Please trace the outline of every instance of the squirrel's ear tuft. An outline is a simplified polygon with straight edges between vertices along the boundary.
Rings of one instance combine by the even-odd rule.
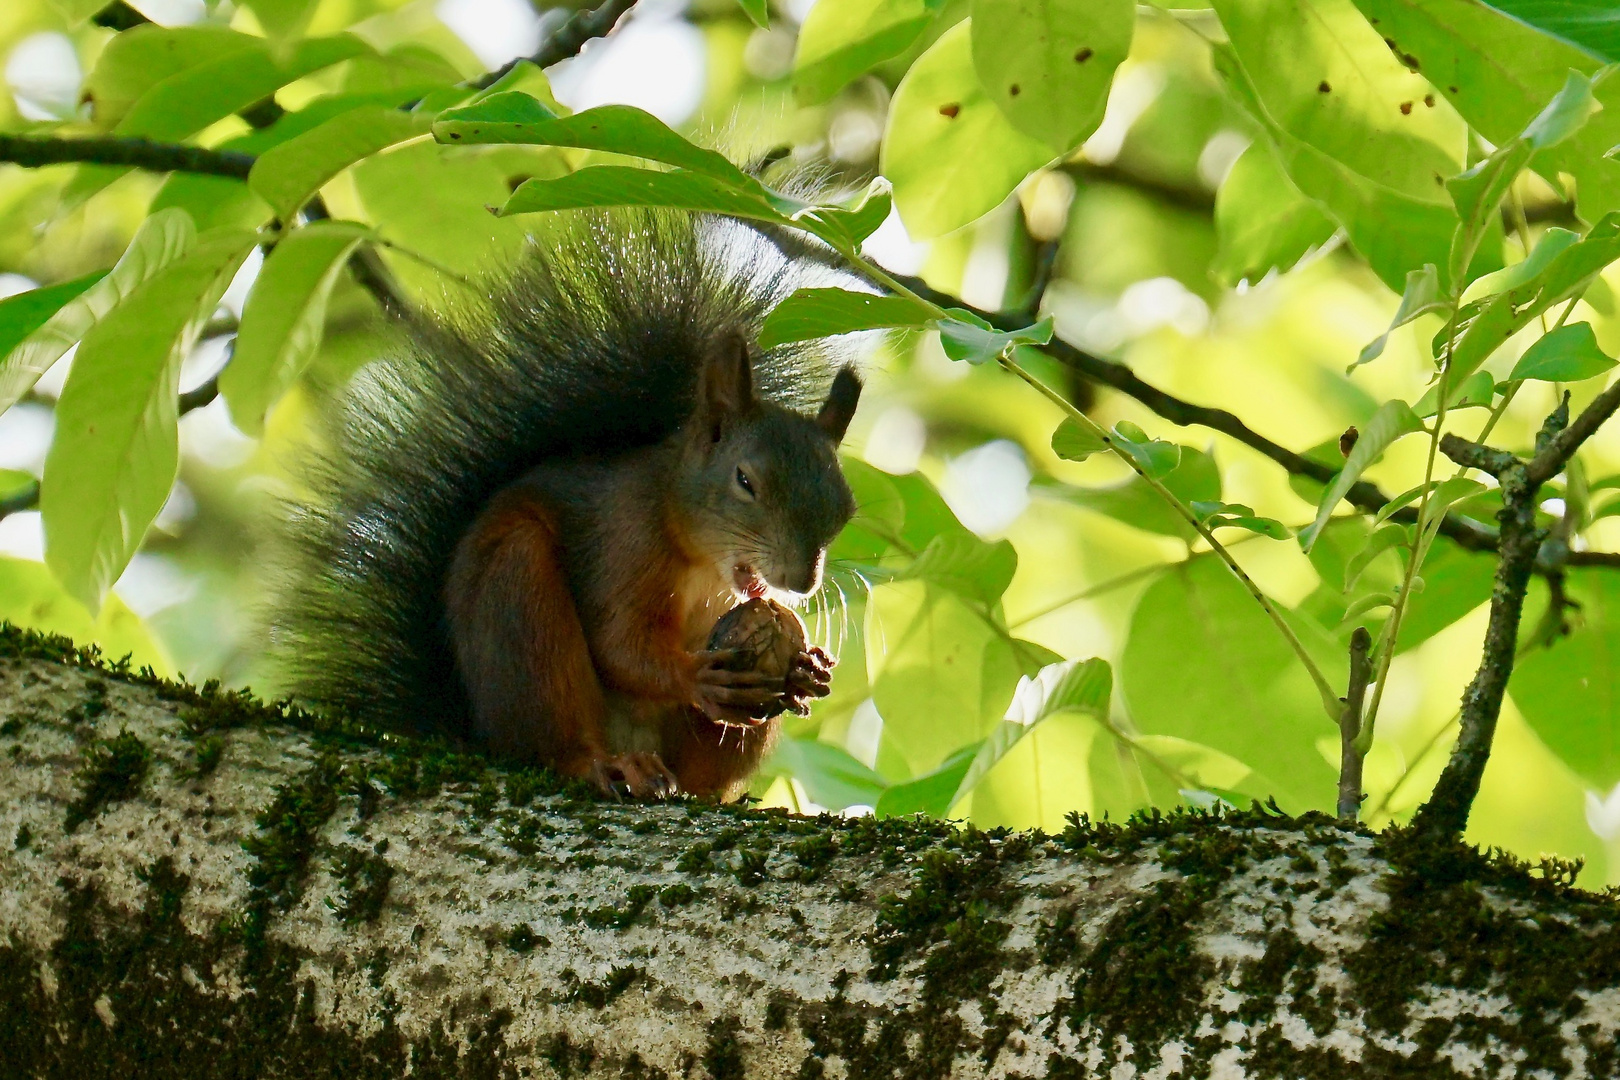
[[[719,441],[728,418],[744,413],[753,406],[752,363],[746,337],[735,331],[727,331],[717,337],[706,359],[700,378],[700,403],[713,441]]]
[[[827,398],[816,417],[816,422],[836,445],[841,442],[855,413],[863,385],[853,366],[845,366],[836,374]]]

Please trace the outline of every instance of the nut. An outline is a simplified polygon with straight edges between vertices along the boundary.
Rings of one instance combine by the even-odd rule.
[[[756,671],[775,678],[785,678],[795,658],[806,649],[806,632],[803,623],[793,610],[777,602],[755,597],[733,608],[718,619],[707,642],[710,650],[738,650],[740,655],[726,666],[733,671]],[[786,703],[778,703],[769,715],[784,711]]]

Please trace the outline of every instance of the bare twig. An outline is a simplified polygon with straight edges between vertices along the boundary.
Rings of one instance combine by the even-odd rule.
[[[248,153],[216,150],[185,144],[155,142],[144,138],[115,136],[39,137],[0,134],[0,161],[31,168],[70,163],[133,167],[155,172],[186,172],[246,180],[256,158]]]
[[[1340,720],[1341,738],[1341,768],[1338,786],[1337,812],[1340,819],[1354,822],[1357,818],[1362,798],[1362,776],[1364,756],[1355,745],[1360,734],[1365,693],[1372,674],[1371,651],[1372,638],[1365,626],[1358,626],[1352,633],[1349,646],[1349,677],[1343,712]]]
[[[1189,402],[1144,381],[1127,366],[1083,350],[1056,336],[1048,344],[1036,348],[1057,361],[1136,400],[1167,421],[1184,426],[1200,426],[1225,434],[1262,454],[1292,474],[1330,484],[1338,469],[1310,459],[1261,435],[1230,411]],[[1030,321],[1026,312],[992,312],[976,308],[951,295],[932,288],[920,278],[897,275],[896,280],[940,307],[959,307],[972,312],[1002,331],[1020,329]],[[1496,530],[1455,514],[1447,514],[1438,531],[1466,550],[1489,552],[1497,551]],[[1562,566],[1620,568],[1620,552],[1546,552],[1537,562],[1536,571],[1542,574]],[[1362,480],[1351,486],[1344,500],[1366,513],[1378,513],[1390,500],[1375,484]],[[1392,515],[1389,520],[1409,525],[1417,520],[1416,508],[1406,507]]]
[[[1493,590],[1482,661],[1462,700],[1458,741],[1428,801],[1419,810],[1413,823],[1433,835],[1461,835],[1487,763],[1505,690],[1514,667],[1525,594],[1544,536],[1535,519],[1539,486],[1562,470],[1582,443],[1620,407],[1620,384],[1614,385],[1589,404],[1573,424],[1568,420],[1568,394],[1546,421],[1537,439],[1537,451],[1528,463],[1508,453],[1448,435],[1441,440],[1441,451],[1461,465],[1494,473],[1500,484],[1504,508],[1500,514],[1499,565]],[[1559,609],[1565,604],[1557,591],[1550,602]]]
[[[613,29],[621,17],[633,7],[637,0],[606,0],[598,8],[577,11],[550,35],[537,53],[528,59],[538,67],[545,68],[577,55],[590,40],[604,36]],[[515,59],[507,64],[472,81],[470,85],[482,90],[492,85],[509,72],[520,61]]]

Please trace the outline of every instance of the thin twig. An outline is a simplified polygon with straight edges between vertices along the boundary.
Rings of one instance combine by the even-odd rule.
[[[606,0],[599,7],[575,12],[554,32],[550,35],[537,53],[527,60],[541,68],[546,68],[578,54],[590,40],[607,35],[624,15],[634,6],[636,0]],[[469,85],[483,90],[498,81],[517,65],[520,59],[515,59],[505,65],[474,80]]]
[[[1341,737],[1341,763],[1336,811],[1341,820],[1356,821],[1362,799],[1362,778],[1364,755],[1356,745],[1360,732],[1365,692],[1372,673],[1370,632],[1363,626],[1358,626],[1352,633],[1349,645],[1349,672],[1347,692],[1340,721]]]
[[[1260,453],[1289,472],[1327,485],[1338,472],[1334,467],[1305,457],[1255,432],[1236,415],[1224,409],[1200,405],[1175,396],[1141,379],[1126,365],[1094,355],[1056,336],[1047,345],[1035,346],[1042,353],[1075,370],[1134,399],[1164,419],[1182,426],[1201,426],[1226,435]],[[897,274],[893,280],[938,307],[959,307],[984,319],[998,330],[1011,331],[1029,324],[1026,313],[1002,313],[976,308],[951,295],[933,288],[919,278]],[[1467,550],[1495,553],[1498,544],[1494,529],[1455,514],[1445,515],[1438,532]],[[1353,484],[1343,499],[1366,513],[1377,514],[1390,499],[1373,483],[1363,480]],[[1570,552],[1562,561],[1565,566],[1620,568],[1620,552]],[[1417,509],[1407,506],[1389,517],[1391,521],[1408,525],[1417,521]]]

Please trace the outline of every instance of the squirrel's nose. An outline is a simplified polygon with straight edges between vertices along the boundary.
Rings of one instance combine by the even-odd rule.
[[[778,587],[791,592],[803,595],[814,593],[820,587],[824,557],[824,553],[818,550],[808,558],[800,561],[786,570]]]

